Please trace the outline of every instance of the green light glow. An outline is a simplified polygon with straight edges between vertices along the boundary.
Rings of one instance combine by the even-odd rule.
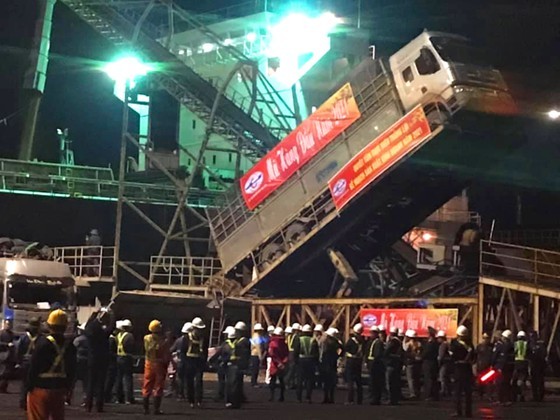
[[[123,83],[128,82],[132,88],[133,87],[137,79],[146,75],[153,70],[152,66],[142,62],[139,58],[132,56],[126,56],[112,62],[103,67],[103,71],[113,80],[118,83]]]

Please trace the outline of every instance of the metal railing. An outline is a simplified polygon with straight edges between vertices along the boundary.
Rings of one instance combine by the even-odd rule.
[[[440,222],[447,222],[470,223],[474,223],[480,226],[481,222],[481,217],[479,213],[473,211],[463,210],[449,210],[442,208],[440,208],[426,219],[429,221]]]
[[[81,278],[114,278],[113,274],[114,262],[114,256],[115,248],[112,246],[76,246],[72,247],[53,247],[54,260],[64,263],[68,265],[74,277]]]
[[[530,283],[539,287],[551,287],[560,288],[560,252],[557,252],[541,249],[499,242],[487,241],[481,241],[480,266],[480,272],[481,276],[505,278],[515,281]]]
[[[530,246],[544,248],[560,249],[560,229],[525,229],[521,230],[507,230],[494,232],[493,237],[496,241],[525,246]]]
[[[153,284],[173,286],[180,286],[203,287],[210,279],[218,274],[222,267],[219,259],[211,257],[186,257],[164,256],[158,259],[157,255],[150,258],[150,282]]]

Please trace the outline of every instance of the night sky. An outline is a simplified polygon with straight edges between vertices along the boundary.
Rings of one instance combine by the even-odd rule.
[[[543,112],[554,106],[560,107],[560,2],[547,0],[529,0],[521,1],[363,0],[362,5],[362,27],[371,27],[371,40],[380,56],[390,54],[425,28],[463,34],[486,49],[491,60],[503,72],[512,91],[526,111]],[[98,70],[101,64],[115,56],[117,52],[59,1],[55,9],[48,79],[40,113],[36,139],[36,155],[40,160],[51,161],[56,160],[57,139],[55,133],[56,127],[68,127],[74,142],[75,157],[78,164],[105,166],[117,162],[122,105],[112,94],[112,83]],[[560,122],[554,124],[544,119],[534,119],[527,127],[530,144],[508,164],[512,172],[503,174],[498,184],[495,179],[477,184],[472,190],[474,209],[481,211],[485,220],[498,219],[498,226],[509,227],[515,223],[514,206],[516,193],[522,194],[524,207],[524,225],[529,226],[555,226],[560,209],[558,194],[560,187],[560,172],[558,162],[560,155]],[[18,222],[6,219],[4,210],[0,216],[0,236],[7,234],[18,236],[38,235],[51,242],[61,243],[79,240],[87,227],[102,226],[107,232],[112,229],[113,210],[111,204],[71,203],[67,200],[35,199],[2,195],[0,199],[0,209],[12,208],[10,213]],[[0,120],[21,110],[21,82],[27,48],[33,32],[35,4],[34,0],[3,0],[0,4]],[[155,97],[157,116],[153,133],[163,139],[174,137],[177,107],[165,94]],[[22,112],[0,125],[0,157],[16,157]],[[62,234],[60,227],[42,228],[33,215],[19,209],[50,209],[45,217],[59,220],[62,213],[73,219],[71,228]],[[358,1],[311,1],[355,20]],[[177,3],[197,12],[213,10],[241,2],[222,0],[195,2],[184,0]]]

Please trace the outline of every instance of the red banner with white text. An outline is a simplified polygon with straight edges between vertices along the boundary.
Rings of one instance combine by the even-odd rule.
[[[338,173],[333,176],[329,182],[330,191],[337,209],[341,209],[345,205],[366,187],[408,154],[414,150],[430,136],[431,132],[429,124],[422,108],[418,106],[407,114],[377,137],[352,158]]]
[[[239,180],[243,197],[249,209],[253,210],[257,206],[292,175],[321,150],[360,117],[360,112],[352,92],[351,85],[347,83],[333,95],[295,129],[260,160]]]
[[[391,327],[396,327],[403,333],[410,329],[416,331],[418,337],[428,337],[428,326],[438,331],[442,330],[445,331],[448,337],[455,337],[458,324],[458,309],[407,309],[360,309],[360,318],[361,322],[364,327],[364,334],[369,334],[370,327],[383,325],[388,332]]]

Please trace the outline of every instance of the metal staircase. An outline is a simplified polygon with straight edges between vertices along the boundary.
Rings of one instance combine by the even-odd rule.
[[[155,81],[173,97],[207,123],[211,124],[210,130],[228,140],[237,149],[250,158],[257,158],[263,155],[281,138],[290,132],[296,121],[294,114],[268,81],[256,68],[252,62],[231,46],[226,46],[216,35],[178,6],[164,0],[147,2],[143,1],[83,0],[62,0],[62,2],[100,34],[120,49],[130,51],[141,56],[144,60],[157,63],[163,69],[150,73],[151,80]],[[196,29],[222,49],[238,59],[239,69],[251,75],[252,98],[249,102],[228,93],[227,84],[217,88],[211,81],[207,81],[188,66],[186,58],[175,54],[168,48],[175,26],[183,31]],[[168,21],[163,27],[154,25],[148,18],[157,8],[164,6],[169,15]]]

